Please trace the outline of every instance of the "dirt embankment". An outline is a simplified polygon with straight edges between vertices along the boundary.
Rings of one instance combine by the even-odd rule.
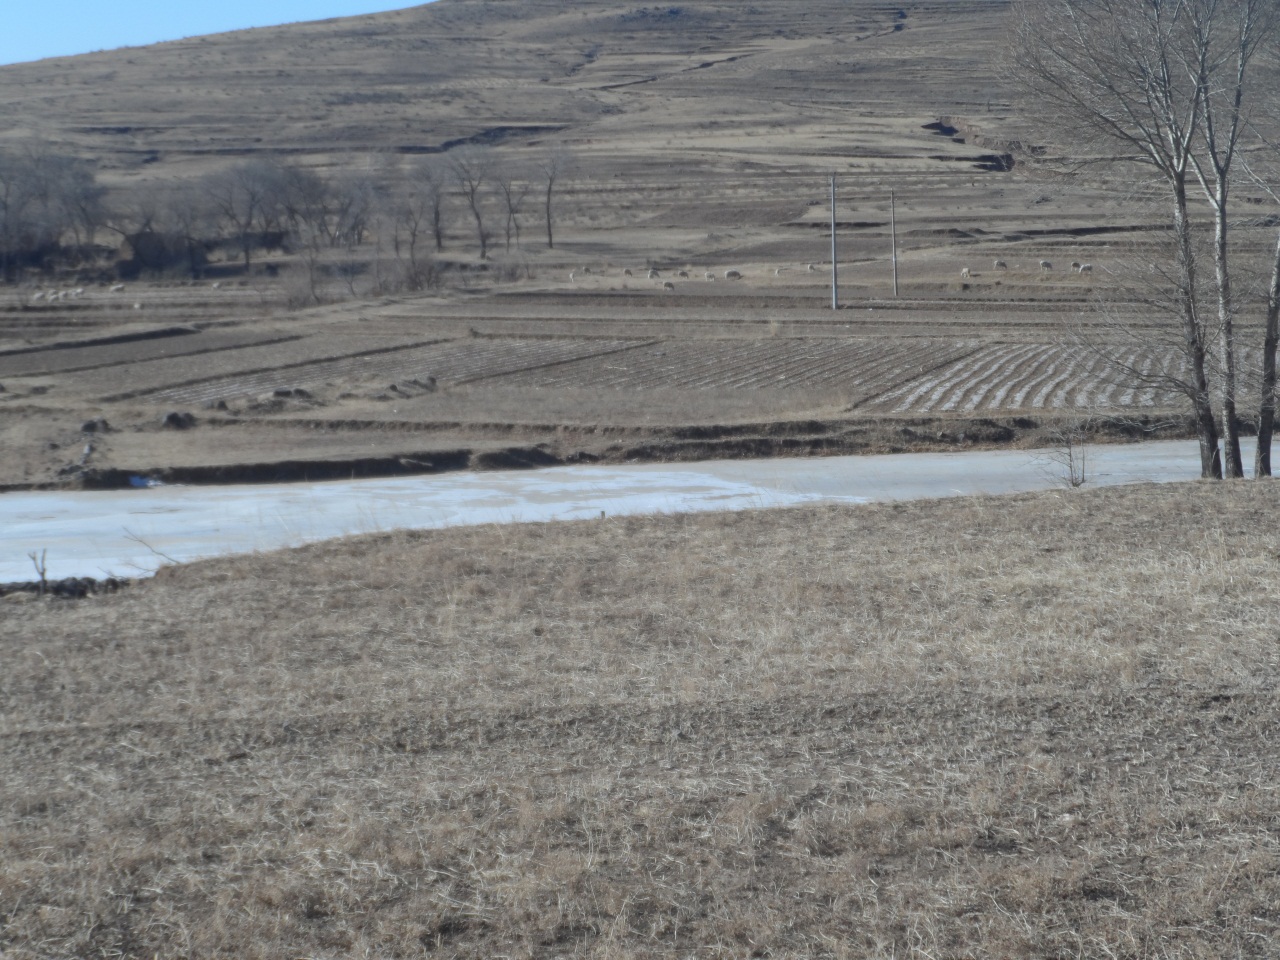
[[[545,430],[546,440],[538,440],[539,431],[504,424],[500,429],[514,440],[528,440],[501,447],[460,445],[449,449],[420,449],[409,445],[431,432],[417,431],[404,452],[382,455],[236,462],[213,464],[88,467],[60,485],[88,489],[117,489],[154,483],[206,484],[303,482],[435,474],[463,470],[505,470],[592,463],[616,464],[951,451],[959,449],[983,449],[1052,447],[1064,444],[1068,424],[1062,420],[1019,416],[1006,418],[905,418],[874,420],[811,419],[798,421],[649,428],[612,427]],[[1076,442],[1125,442],[1193,436],[1190,426],[1151,418],[1130,418],[1072,426]],[[371,425],[346,424],[355,436]],[[326,422],[327,429],[341,429],[344,424]],[[487,429],[482,425],[475,428],[477,435],[493,432]]]

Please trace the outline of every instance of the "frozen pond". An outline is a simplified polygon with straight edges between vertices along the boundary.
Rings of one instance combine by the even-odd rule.
[[[0,582],[34,579],[30,551],[47,550],[49,578],[76,576],[135,576],[153,571],[169,557],[181,561],[224,554],[269,550],[342,535],[405,528],[438,528],[456,525],[578,519],[614,515],[750,509],[820,502],[851,503],[1029,491],[1060,486],[1064,470],[1041,451],[975,451],[959,453],[727,461],[657,465],[561,467],[519,472],[457,473],[421,477],[300,484],[176,487],[104,492],[37,492],[0,494]],[[1198,448],[1194,440],[1088,447],[1089,485],[1190,480],[1199,476]]]

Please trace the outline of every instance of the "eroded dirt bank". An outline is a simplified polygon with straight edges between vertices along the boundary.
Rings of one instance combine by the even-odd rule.
[[[331,419],[245,420],[228,417],[198,420],[186,430],[166,430],[151,422],[78,437],[64,445],[80,462],[49,450],[33,474],[30,463],[0,466],[1,490],[44,489],[118,489],[150,482],[193,484],[298,482],[404,476],[466,470],[509,470],[584,463],[666,463],[720,460],[1046,447],[1061,446],[1067,433],[1098,443],[1191,437],[1189,426],[1154,417],[1138,417],[1081,424],[1075,420],[1017,416],[1001,418],[908,417],[878,420],[842,418],[671,427],[424,423]]]

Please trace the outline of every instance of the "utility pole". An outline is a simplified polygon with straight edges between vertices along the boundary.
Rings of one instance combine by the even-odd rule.
[[[837,246],[836,207],[837,194],[836,185],[836,177],[833,172],[830,179],[831,195],[831,249],[832,271],[831,275],[832,281],[832,308],[834,312],[839,309],[838,280]]]
[[[893,277],[893,294],[896,299],[899,295],[898,272],[898,265],[896,245],[896,227],[895,204],[895,194],[891,188],[890,195],[891,231],[891,254]]]

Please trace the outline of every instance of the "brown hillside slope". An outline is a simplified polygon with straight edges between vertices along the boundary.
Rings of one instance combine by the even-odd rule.
[[[675,6],[584,0],[570,4],[548,0],[440,0],[433,4],[389,13],[232,33],[0,68],[0,127],[10,139],[40,134],[134,171],[145,161],[179,165],[197,157],[242,155],[262,150],[321,152],[344,150],[430,151],[462,138],[520,136],[509,128],[555,129],[584,144],[607,137],[617,149],[651,129],[717,147],[716,138],[761,123],[821,125],[871,111],[881,115],[974,111],[1000,99],[992,65],[998,54],[1004,0],[894,3],[836,0],[749,5],[721,0],[695,0]]]

